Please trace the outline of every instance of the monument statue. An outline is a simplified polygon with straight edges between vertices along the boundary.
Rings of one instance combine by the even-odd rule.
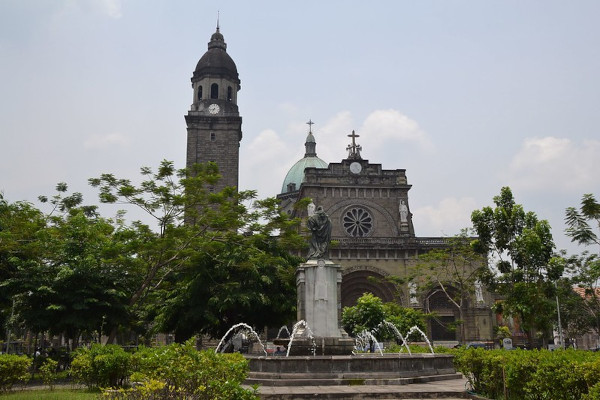
[[[330,219],[321,206],[318,206],[313,215],[309,217],[307,223],[308,229],[313,233],[309,243],[310,247],[307,259],[327,259],[329,245],[331,238],[331,233],[332,225]]]

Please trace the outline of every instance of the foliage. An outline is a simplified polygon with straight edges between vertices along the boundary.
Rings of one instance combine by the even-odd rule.
[[[411,281],[417,283],[421,290],[430,291],[437,289],[441,290],[448,299],[456,308],[459,314],[459,320],[463,322],[466,305],[469,300],[475,303],[476,286],[486,266],[486,258],[473,250],[468,232],[464,229],[460,234],[447,240],[447,246],[432,250],[420,257],[412,272]],[[460,323],[460,341],[464,343],[464,324]]]
[[[467,349],[462,348],[450,351],[455,355],[455,365],[458,371],[465,375],[475,392],[487,397],[507,400],[516,399],[522,400],[537,399],[572,400],[594,397],[588,397],[600,380],[600,357],[597,353],[573,350],[559,350],[552,352],[545,350],[515,350],[511,351],[501,350]]]
[[[591,221],[595,226],[595,228],[600,228],[600,204],[595,198],[593,194],[584,194],[582,198],[580,208],[570,207],[566,209],[566,216],[565,220],[567,225],[566,234],[571,237],[573,242],[577,242],[584,245],[596,244],[600,245],[600,239],[598,235],[590,225]]]
[[[554,284],[563,274],[563,265],[559,262],[552,262],[554,244],[549,223],[545,220],[539,220],[534,212],[525,212],[521,205],[516,204],[510,188],[502,187],[500,195],[494,197],[495,208],[489,207],[473,211],[471,219],[478,238],[473,243],[475,251],[488,256],[495,261],[494,268],[490,268],[483,277],[489,288],[503,296],[503,302],[497,304],[496,311],[506,316],[517,316],[532,344],[534,331],[545,333],[551,330],[555,308],[554,296],[555,292]]]
[[[98,399],[98,393],[80,389],[65,389],[45,390],[36,389],[32,390],[25,390],[12,393],[6,396],[7,399],[14,400],[94,400]]]
[[[241,385],[245,379],[248,369],[248,362],[239,354],[217,354],[211,350],[199,352],[193,347],[192,342],[188,341],[184,344],[174,344],[158,348],[142,348],[132,356],[136,372],[132,375],[132,381],[136,382],[133,388],[127,389],[104,391],[103,398],[112,399],[141,399],[150,398],[173,399],[185,398],[204,399],[238,399],[243,400],[258,399],[254,390],[243,389]]]
[[[44,228],[46,222],[42,213],[31,204],[27,202],[20,202],[10,203],[0,194],[0,326],[6,326],[10,328],[16,327],[17,323],[16,318],[10,319],[14,312],[15,299],[13,293],[5,287],[7,280],[13,278],[21,266],[25,264],[38,262],[43,251],[42,244],[39,240],[40,230]],[[0,335],[4,336],[5,330],[1,329]]]
[[[217,194],[209,190],[219,178],[215,163],[196,165],[188,170],[176,170],[171,162],[163,160],[156,173],[145,167],[140,170],[145,181],[137,185],[109,174],[90,180],[91,185],[99,188],[101,202],[139,207],[157,222],[157,232],[137,220],[127,228],[132,238],[130,245],[123,250],[122,256],[142,277],[129,299],[130,311],[141,319],[153,322],[156,330],[175,332],[176,340],[180,342],[198,333],[220,336],[232,325],[242,321],[255,326],[278,325],[288,322],[294,316],[295,298],[294,268],[300,260],[290,255],[289,250],[303,245],[304,241],[297,233],[297,221],[280,212],[275,199],[255,201],[256,192],[251,191],[239,192],[234,188],[227,188]],[[251,201],[254,207],[246,206]]]
[[[29,379],[29,370],[31,366],[31,359],[26,356],[22,356],[9,354],[0,354],[0,391],[10,391],[15,383],[19,382],[25,384]]]
[[[54,360],[48,357],[44,362],[39,369],[39,372],[43,382],[48,386],[49,386],[50,390],[53,390],[57,377],[57,373],[58,361]]]
[[[408,308],[404,308],[394,303],[383,303],[381,299],[370,293],[366,293],[357,300],[357,305],[350,307],[344,307],[342,314],[342,323],[344,328],[350,336],[355,336],[363,331],[378,331],[377,338],[382,340],[387,339],[395,339],[396,337],[392,331],[382,323],[386,321],[393,324],[403,336],[405,335],[411,327],[416,326],[423,330],[425,329],[425,316],[422,312]]]
[[[76,381],[84,384],[90,388],[101,387],[114,387],[123,385],[131,373],[131,355],[117,345],[105,345],[93,344],[89,349],[85,348],[78,349],[74,358],[71,364],[71,374]]]
[[[82,196],[77,193],[66,195],[67,184],[58,184],[58,192],[50,202],[53,207],[46,216],[31,206],[17,203],[12,206],[13,211],[18,210],[21,217],[7,226],[3,233],[10,238],[3,248],[11,252],[11,241],[24,243],[23,250],[8,259],[11,269],[10,275],[0,283],[0,287],[13,297],[16,311],[16,317],[29,329],[35,332],[49,331],[53,334],[64,334],[75,341],[79,336],[101,330],[102,325],[113,326],[123,322],[126,315],[125,302],[131,282],[130,275],[112,262],[113,256],[119,253],[118,239],[111,221],[98,217],[94,207],[82,205]],[[34,226],[36,230],[34,236],[28,233]]]

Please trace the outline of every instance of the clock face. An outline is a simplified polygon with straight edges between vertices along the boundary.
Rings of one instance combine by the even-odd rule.
[[[355,174],[359,174],[361,172],[362,168],[361,164],[357,162],[354,162],[350,164],[350,171]]]
[[[211,104],[208,108],[209,113],[214,114],[215,114],[219,113],[220,109],[219,105],[215,104]]]

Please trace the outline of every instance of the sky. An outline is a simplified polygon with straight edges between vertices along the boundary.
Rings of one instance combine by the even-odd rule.
[[[71,190],[82,192],[88,203],[98,203],[96,190],[88,186],[87,179],[107,172],[136,181],[141,166],[157,166],[163,158],[185,167],[186,132],[185,117],[193,98],[190,78],[218,22],[242,81],[237,103],[243,120],[240,153],[240,189],[256,189],[261,198],[277,195],[288,169],[303,156],[309,118],[313,121],[318,156],[329,163],[343,160],[352,130],[357,132],[363,158],[389,169],[405,169],[411,188],[408,199],[417,236],[452,236],[470,225],[471,211],[492,205],[502,186],[510,186],[517,202],[551,224],[557,247],[576,254],[584,250],[565,237],[564,208],[579,205],[584,192],[600,196],[600,30],[598,1],[512,0],[452,0],[306,1],[104,0],[0,0],[0,190],[9,201],[27,200],[36,204],[37,195],[52,195],[57,182],[67,182]]]

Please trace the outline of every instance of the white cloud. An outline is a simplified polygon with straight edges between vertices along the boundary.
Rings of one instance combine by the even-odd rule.
[[[555,191],[559,189],[564,191],[585,192],[597,188],[600,184],[600,178],[598,174],[600,167],[600,141],[594,140],[586,140],[581,143],[576,143],[566,138],[545,137],[526,139],[519,150],[510,163],[507,171],[501,175],[509,182],[512,188],[528,190],[544,190]]]
[[[247,145],[243,149],[240,154],[240,183],[248,182],[252,182],[252,187],[242,187],[242,189],[250,189],[257,190],[260,198],[269,197],[273,196],[280,192],[281,185],[289,168],[297,161],[293,156],[297,149],[290,148],[273,129],[268,129],[261,132]]]
[[[363,142],[367,143],[377,149],[400,143],[414,143],[425,150],[432,150],[432,144],[428,135],[421,129],[416,121],[396,110],[390,109],[386,110],[377,110],[372,112],[365,120],[361,129],[363,137]]]
[[[417,236],[452,236],[460,233],[460,230],[471,226],[470,218],[472,211],[478,207],[475,199],[468,197],[460,198],[446,198],[441,200],[438,205],[416,208],[413,212],[413,219]]]
[[[104,13],[110,17],[117,19],[122,17],[122,7],[121,0],[100,0],[99,2],[100,6]]]
[[[128,137],[115,133],[104,135],[93,135],[89,137],[85,140],[83,144],[85,149],[102,149],[118,147],[128,147],[131,141]]]

